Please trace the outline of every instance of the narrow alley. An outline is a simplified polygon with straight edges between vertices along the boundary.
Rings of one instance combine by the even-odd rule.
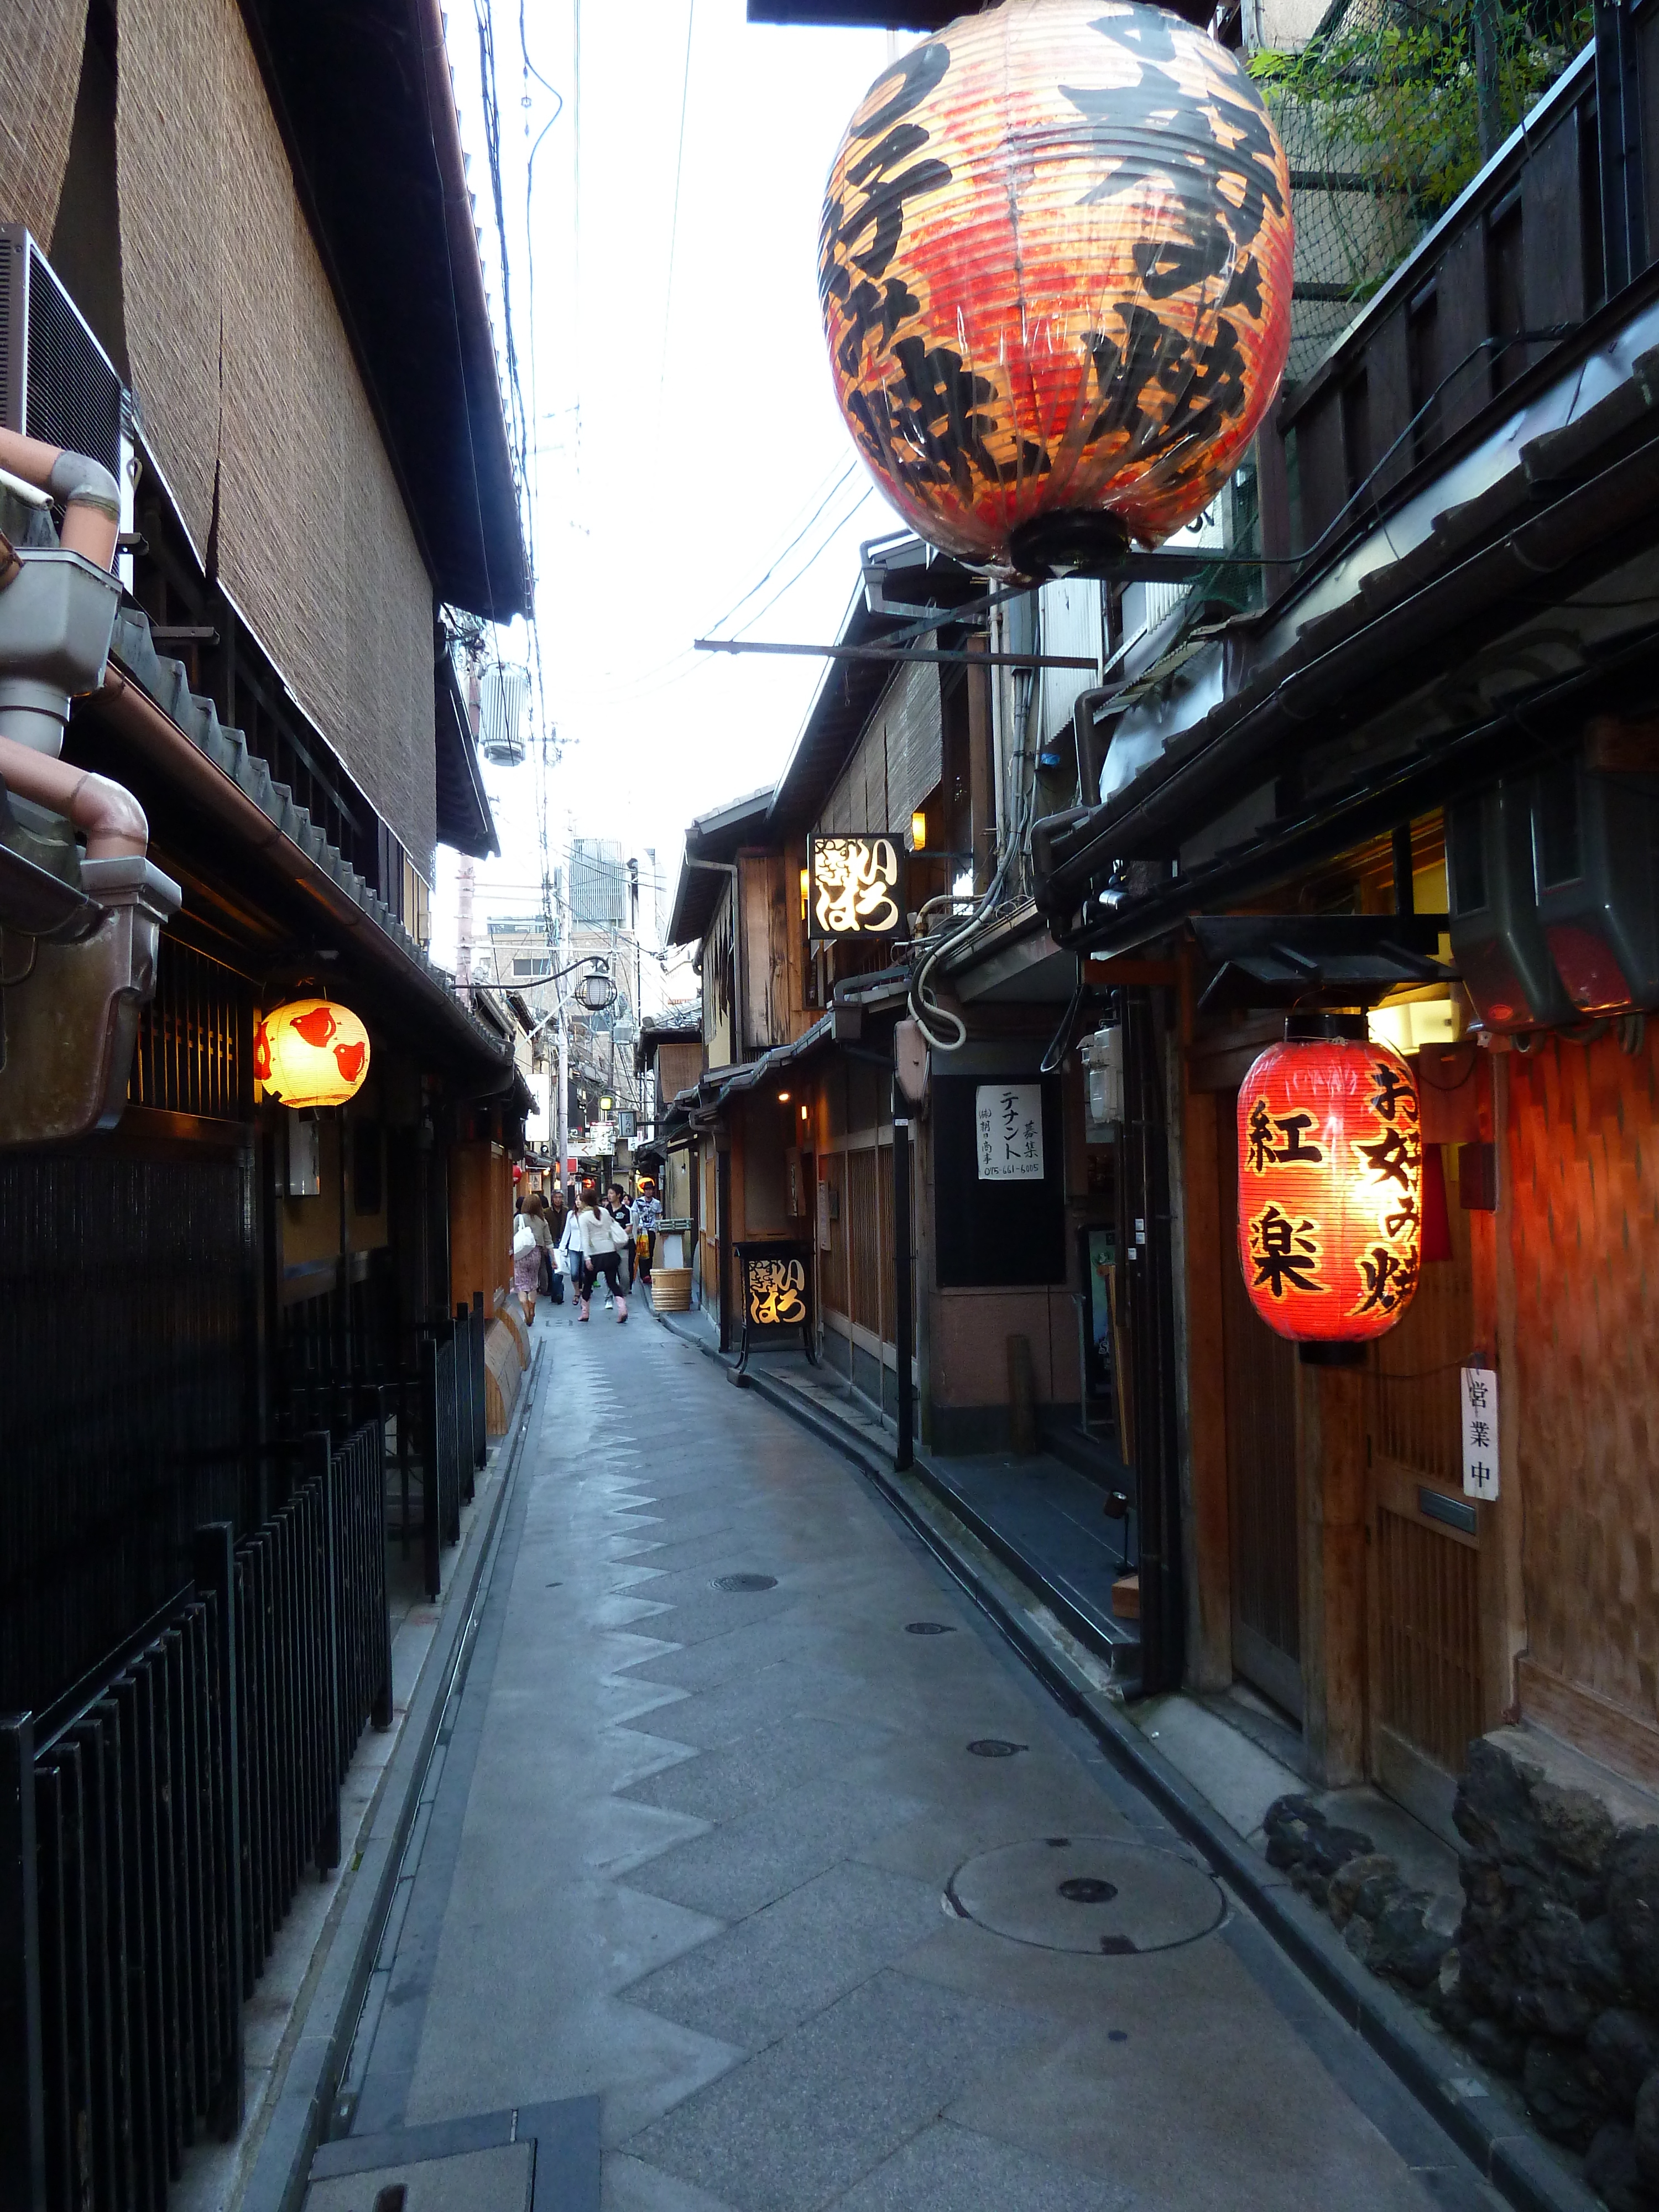
[[[1415,2104],[1032,1677],[908,1530],[848,1466],[638,1309],[625,1331],[597,1308],[589,1328],[552,1318],[526,1449],[503,1506],[471,1655],[410,1857],[347,2079],[350,2132],[319,2153],[312,2203],[353,2204],[345,2175],[461,2149],[478,2117],[511,2112],[553,2148],[598,2124],[609,2212],[778,2212],[798,2207],[1279,2212],[1286,2205],[1477,2208],[1498,2202]]]

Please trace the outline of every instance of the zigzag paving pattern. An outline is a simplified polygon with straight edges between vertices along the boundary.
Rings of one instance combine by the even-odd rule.
[[[1499,2202],[1030,1677],[858,1474],[641,1312],[636,1327],[550,1325],[551,1374],[525,1455],[361,2093],[356,2128],[393,2130],[514,2105],[599,2098],[606,2212],[1280,2212],[1297,2203],[1381,2212],[1488,2211]],[[775,1578],[769,1588],[718,1589],[729,1576]],[[988,1741],[1017,1747],[1000,1758],[969,1754]],[[918,1620],[958,1632],[909,1635]]]

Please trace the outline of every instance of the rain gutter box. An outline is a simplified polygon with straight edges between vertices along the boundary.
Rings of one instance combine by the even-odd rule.
[[[73,552],[51,548],[16,548],[19,574],[0,593],[0,678],[24,668],[35,684],[61,689],[65,696],[94,690],[100,681],[107,657],[121,589],[118,579]]]

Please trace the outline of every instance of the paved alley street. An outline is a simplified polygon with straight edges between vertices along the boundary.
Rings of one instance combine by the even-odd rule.
[[[366,2016],[352,2069],[356,2136],[558,2100],[597,2097],[611,2212],[791,2212],[806,2207],[1277,2212],[1296,2204],[1395,2211],[1497,2203],[1416,2106],[1045,1692],[859,1474],[635,1307],[631,1325],[543,1321],[544,1373],[414,1869],[388,1934],[384,2004]]]

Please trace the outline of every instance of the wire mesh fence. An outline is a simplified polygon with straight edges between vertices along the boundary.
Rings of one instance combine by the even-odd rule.
[[[1591,38],[1592,10],[1567,0],[1534,0],[1510,8],[1496,0],[1334,0],[1310,39],[1295,52],[1260,46],[1249,63],[1282,136],[1290,165],[1296,217],[1292,338],[1287,380],[1304,377],[1345,326]]]

